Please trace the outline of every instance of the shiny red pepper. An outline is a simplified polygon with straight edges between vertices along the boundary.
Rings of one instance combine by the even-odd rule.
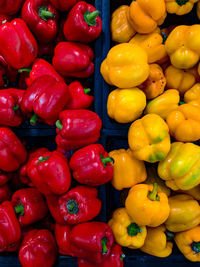
[[[27,24],[36,37],[36,38],[39,42],[47,44],[54,40],[56,36],[58,28],[58,14],[55,8],[49,2],[49,0],[26,0],[23,6],[21,14],[23,19]]]
[[[2,13],[8,15],[12,15],[17,13],[20,9],[22,5],[22,3],[26,0],[1,0],[0,5],[0,13]]]
[[[52,267],[56,259],[57,251],[55,240],[51,232],[47,230],[38,230],[34,229],[34,230],[28,232],[23,241],[19,252],[19,259],[22,266],[23,267],[39,267],[43,266],[48,267]]]
[[[11,20],[11,16],[4,14],[0,14],[0,26],[5,23]],[[0,6],[0,8],[1,8],[1,7]]]
[[[100,132],[102,125],[101,120],[98,115],[93,112],[89,110],[79,109],[81,110],[68,110],[62,111],[59,115],[59,119],[56,123],[57,128],[56,131],[57,131],[56,142],[58,146],[68,150],[75,149],[94,143],[98,140],[100,136]]]
[[[10,189],[7,184],[3,184],[5,185],[0,186],[0,203],[2,203],[2,202],[10,200],[11,195],[12,193]]]
[[[48,208],[46,203],[41,193],[35,188],[24,188],[26,189],[21,189],[15,192],[12,197],[12,203],[19,220],[20,224],[22,227],[27,226],[40,220],[46,216],[48,212]]]
[[[25,148],[21,142],[13,132],[8,128],[4,127],[0,127],[0,169],[4,171],[9,172],[17,170],[20,166],[22,164],[26,161],[27,155],[26,149]]]
[[[71,243],[70,239],[71,227],[68,225],[64,225],[58,224],[56,223],[55,227],[55,231],[54,233],[58,248],[59,253],[63,255],[69,255],[74,256],[71,249]]]
[[[64,76],[69,77],[83,78],[87,78],[93,74],[94,70],[94,65],[92,61],[94,58],[94,54],[92,50],[89,46],[81,44],[70,42],[61,42],[55,47],[53,61],[53,65],[57,72]]]
[[[25,92],[21,105],[21,109],[24,114],[31,117],[30,121],[31,125],[35,125],[38,118],[42,119],[46,123],[50,125],[54,125],[57,119],[58,119],[59,113],[63,110],[69,99],[69,94],[67,85],[63,82],[59,82],[54,78],[48,75],[46,75],[38,78],[31,84]]]
[[[25,22],[21,19],[17,18],[0,26],[0,53],[5,59],[10,66],[16,69],[27,67],[31,64],[37,55],[38,51],[37,43],[35,39]]]
[[[63,11],[68,11],[80,0],[50,0],[50,1],[58,10]]]
[[[72,41],[78,42],[87,43],[91,42],[98,38],[102,30],[102,22],[98,12],[95,7],[89,4],[84,1],[79,1],[71,10],[68,15],[67,19],[64,26],[64,34],[67,40]]]
[[[106,183],[112,179],[113,177],[113,168],[111,164],[112,161],[113,163],[113,159],[109,157],[108,153],[104,150],[103,146],[99,144],[91,144],[76,151],[72,156],[70,160],[70,167],[73,172],[73,176],[79,183],[84,184],[91,186],[98,186]]]

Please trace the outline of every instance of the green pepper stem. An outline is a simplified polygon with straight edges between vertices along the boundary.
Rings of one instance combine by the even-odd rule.
[[[74,200],[72,199],[68,201],[66,207],[67,205],[67,209],[70,214],[77,214],[79,210],[77,202]]]
[[[6,18],[3,22],[2,20],[2,24],[8,23],[7,22]]]
[[[127,228],[128,235],[131,236],[135,236],[142,232],[142,231],[139,226],[135,223],[131,223]]]
[[[26,68],[22,68],[17,71],[21,73],[22,72],[26,72],[30,73],[32,70],[33,69]]]
[[[121,254],[120,259],[120,261],[123,261],[126,256],[124,255],[126,254]]]
[[[13,111],[16,112],[19,108],[20,107],[16,105],[13,107]]]
[[[30,120],[30,124],[33,126],[35,126],[38,118],[38,115],[35,113],[34,113],[31,118]]]
[[[174,233],[168,230],[164,233],[166,234],[167,241],[169,241],[173,240],[175,235],[174,234]]]
[[[167,34],[163,32],[161,32],[161,33],[163,40],[162,44],[165,44],[167,38]]]
[[[101,239],[102,249],[102,254],[106,254],[107,252],[107,241],[108,241],[106,237],[104,237]]]
[[[114,164],[114,159],[111,157],[106,157],[104,158],[100,153],[101,160],[104,165],[105,168],[106,166],[106,164],[110,162],[113,162]]]
[[[45,157],[41,157],[43,156],[39,157],[37,164],[37,165],[41,163],[42,162],[47,161],[49,158],[49,156]]]
[[[99,11],[95,10],[97,11],[89,12],[91,11],[86,11],[84,14],[84,18],[86,23],[90,26],[96,26],[96,19],[99,14]]]
[[[84,92],[85,94],[89,94],[91,91],[91,89],[89,88],[84,88]]]
[[[48,19],[52,19],[56,16],[55,15],[54,13],[49,11],[48,8],[49,7],[43,7],[45,6],[41,7],[40,7],[38,11],[39,15],[42,20],[47,21]]]
[[[160,199],[161,198],[157,195],[158,189],[158,185],[159,184],[155,183],[153,185],[153,191],[149,191],[148,194],[148,198],[153,201],[159,201]]]
[[[193,254],[196,254],[200,252],[200,242],[193,242],[191,245],[192,249],[195,253]]]
[[[182,101],[180,101],[178,105],[182,105],[186,103]]]
[[[14,210],[15,208],[15,213],[19,215],[19,216],[23,216],[24,214],[24,207],[22,203],[20,203],[16,206],[15,206]]]
[[[56,122],[56,126],[60,131],[63,127],[63,126],[60,120],[57,120]]]

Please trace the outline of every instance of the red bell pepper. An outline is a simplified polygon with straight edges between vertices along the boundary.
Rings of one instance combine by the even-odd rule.
[[[54,233],[58,248],[58,250],[60,254],[74,256],[71,249],[71,243],[70,239],[71,227],[68,225],[64,225],[58,224],[56,223],[55,227],[55,231]]]
[[[83,88],[83,87],[79,81],[74,81],[68,86],[70,95],[70,99],[66,106],[66,109],[84,109],[89,107],[92,103],[94,99],[94,97],[90,95],[88,95],[91,90],[90,88]]]
[[[64,34],[67,40],[72,41],[78,42],[87,43],[91,42],[98,38],[102,30],[102,22],[98,12],[95,7],[89,4],[84,1],[79,1],[71,10],[68,15],[67,19],[64,26]]]
[[[92,61],[94,58],[94,54],[92,50],[89,46],[86,45],[69,42],[61,42],[55,47],[53,61],[53,65],[57,72],[64,76],[69,77],[83,78],[87,78],[93,74],[94,70],[94,65]]]
[[[61,153],[57,151],[52,151],[54,152],[47,152],[43,154],[38,158],[35,158],[31,161],[30,162],[27,167],[27,172],[29,177],[33,183],[38,189],[41,193],[46,194],[54,193],[55,194],[60,195],[65,193],[69,188],[71,184],[71,174],[69,169],[68,162],[64,155]]]
[[[58,118],[59,114],[64,108],[69,99],[69,94],[67,85],[63,82],[59,82],[54,78],[48,75],[42,76],[36,79],[28,88],[25,92],[21,105],[21,109],[24,114],[31,117],[30,121],[31,125],[35,125],[38,117],[48,124],[51,125],[55,124],[55,123]]]
[[[39,42],[47,44],[54,40],[56,36],[58,28],[58,14],[55,8],[49,2],[49,0],[26,0],[23,6],[21,14],[23,19],[27,24],[36,37],[36,38]]]
[[[0,5],[0,13],[2,13],[8,15],[12,15],[17,13],[20,9],[24,0],[1,0]]]
[[[12,203],[14,207],[16,213],[18,217],[19,222],[22,227],[27,226],[40,220],[46,216],[48,212],[48,208],[46,203],[41,193],[35,188],[24,188],[26,189],[21,189],[15,192],[12,197]]]
[[[11,247],[15,246],[20,239],[21,237],[21,230],[20,225],[15,214],[15,212],[11,202],[7,201],[4,201],[0,206],[0,219],[1,217],[0,224],[0,252],[2,252],[10,248]]]
[[[62,111],[59,115],[59,119],[56,123],[57,129],[56,128],[57,133],[56,140],[57,145],[62,148],[68,150],[75,149],[94,143],[99,139],[100,135],[100,131],[102,126],[102,122],[98,115],[93,112],[89,110],[79,109],[81,110],[68,110]]]
[[[0,14],[0,26],[5,23],[11,20],[11,16],[4,14]],[[0,7],[1,9],[1,5]]]
[[[4,171],[9,172],[17,170],[20,166],[22,164],[26,161],[27,155],[26,149],[25,148],[21,142],[13,132],[8,128],[4,127],[0,127],[0,169]]]
[[[37,43],[35,39],[25,22],[21,19],[17,18],[0,26],[0,53],[5,59],[10,66],[16,69],[19,69],[24,67],[28,67],[33,61],[37,55],[38,51]]]
[[[23,241],[21,247],[19,251],[19,259],[22,266],[23,267],[39,267],[43,266],[48,267],[52,267],[56,259],[57,251],[55,240],[51,232],[47,230],[38,230],[34,229],[34,230],[28,232]]]
[[[9,176],[6,172],[0,170],[0,186],[1,186],[7,183],[10,177]]]
[[[0,186],[0,203],[2,203],[2,202],[10,200],[11,194],[12,193],[10,189],[7,184],[3,184],[5,185]]]
[[[113,177],[113,168],[111,164],[112,161],[113,163],[113,159],[109,157],[108,153],[104,150],[103,146],[99,144],[93,144],[82,148],[74,153],[71,158],[69,163],[71,168],[73,172],[73,176],[79,183],[88,185],[93,186],[98,186],[106,183],[112,179]]]
[[[50,1],[58,10],[63,11],[68,11],[80,0],[50,0]]]

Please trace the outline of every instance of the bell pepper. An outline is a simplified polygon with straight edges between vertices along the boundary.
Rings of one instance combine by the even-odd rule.
[[[133,121],[140,117],[143,111],[146,106],[146,98],[145,94],[141,90],[136,87],[135,88],[123,89],[116,89],[111,92],[108,97],[107,106],[107,108],[108,116],[116,121],[120,123],[128,123]]]
[[[193,262],[200,262],[200,226],[197,226],[189,230],[178,233],[175,234],[175,238],[174,239],[176,244],[179,249],[187,259]]]
[[[114,188],[118,190],[121,190],[125,188],[129,188],[135,185],[136,184],[141,183],[145,181],[147,177],[146,169],[144,163],[144,162],[139,160],[134,157],[132,152],[129,148],[128,150],[122,149],[118,149],[120,150],[114,150],[109,153],[109,157],[113,158],[114,162],[112,165],[113,165],[113,178],[111,182]]]
[[[133,152],[133,156],[140,160],[142,160],[153,163],[165,159],[170,149],[171,144],[170,141],[169,129],[166,123],[161,117],[156,114],[147,114],[141,119],[139,119],[132,123],[129,129],[128,136],[128,141],[130,148]]]
[[[184,190],[186,191],[182,190],[177,191],[180,192],[184,194],[190,195],[191,196],[196,200],[200,201],[200,185],[197,186],[189,190]]]
[[[167,39],[165,44],[167,53],[170,57],[171,62],[173,66],[179,69],[187,69],[191,68],[199,61],[200,57],[200,50],[199,46],[200,38],[199,39],[200,33],[200,25],[196,24],[195,25],[189,26],[184,25],[178,26],[170,33]]]
[[[187,70],[183,70],[175,68],[175,67],[171,65],[165,70],[165,74],[166,80],[167,82],[166,87],[170,89],[172,88],[178,90],[181,95],[182,95],[189,89],[194,85],[196,80],[194,75]]]
[[[74,256],[73,252],[72,254],[71,243],[70,237],[71,231],[71,226],[67,225],[63,225],[55,223],[55,231],[54,233],[56,241],[58,248],[58,252],[63,255],[67,255]]]
[[[36,58],[38,51],[37,43],[35,39],[25,22],[21,19],[17,18],[0,26],[0,42],[1,44],[0,49],[0,53],[5,59],[10,66],[16,69],[19,69],[24,67],[28,67],[33,61]]]
[[[45,229],[44,230],[40,230],[32,229],[34,230],[28,232],[24,238],[19,251],[19,259],[22,266],[23,267],[39,267],[43,266],[48,267],[52,267],[56,259],[57,253],[57,249],[55,240],[51,232]]]
[[[130,13],[129,11],[130,16],[130,20],[133,27],[138,33],[146,34],[151,32],[156,29],[157,26],[162,24],[163,23],[166,16],[166,10],[165,1],[163,0],[135,0],[131,2],[130,9]]]
[[[0,13],[8,15],[13,15],[17,13],[20,9],[24,0],[1,0],[0,7]]]
[[[5,201],[6,201],[10,200],[12,192],[11,191],[8,185],[7,184],[3,184],[5,185],[0,186],[0,204]]]
[[[147,233],[146,228],[145,226],[137,225],[128,214],[125,208],[117,208],[119,209],[115,210],[110,221],[108,223],[112,230],[114,235],[115,240],[119,245],[130,248],[131,249],[137,249],[143,246]]]
[[[42,194],[48,194],[53,193],[59,195],[64,194],[69,188],[71,184],[71,176],[68,164],[67,158],[61,153],[57,151],[48,152],[41,154],[40,158],[35,158],[29,162],[27,168],[27,172],[28,176],[34,184]]]
[[[22,18],[26,23],[34,34],[36,38],[39,42],[47,44],[54,40],[56,36],[58,28],[58,14],[56,10],[53,6],[54,5],[50,4],[48,0],[26,0],[23,6],[21,13]]]
[[[84,1],[79,1],[76,5],[75,4],[69,13],[66,21],[64,25],[64,34],[67,40],[76,42],[87,43],[91,42],[98,38],[102,30],[102,22],[100,17],[99,16],[99,11],[97,11],[95,7],[89,4]]]
[[[46,216],[48,212],[48,208],[46,203],[41,193],[35,188],[24,188],[26,189],[21,189],[15,192],[12,196],[12,203],[21,226],[23,227],[34,223],[40,220]]]
[[[46,123],[50,125],[54,125],[58,118],[59,114],[64,108],[69,99],[68,86],[63,82],[59,82],[54,78],[48,75],[46,75],[38,78],[31,84],[25,92],[21,105],[21,109],[24,114],[31,117],[30,121],[31,125],[35,125],[38,118],[42,119]]]
[[[4,14],[0,14],[0,26],[5,23],[11,20],[11,16]],[[1,6],[0,8],[1,10]]]
[[[50,1],[58,10],[63,11],[68,11],[80,0],[50,0]]]
[[[166,181],[167,186],[174,190],[182,189],[183,190],[187,190],[191,189],[196,186],[200,183],[200,174],[199,170],[200,162],[200,147],[194,144],[190,143],[173,142],[170,151],[166,158],[163,161],[159,162],[158,169],[158,173],[161,178]]]
[[[161,192],[158,192],[158,184],[154,183],[153,185],[142,184],[136,185],[131,188],[129,192],[125,202],[125,207],[127,210],[127,212],[134,222],[139,225],[146,225],[152,227],[156,227],[160,225],[165,222],[169,215],[170,209],[168,202],[168,199],[165,193]]]
[[[142,251],[146,253],[154,256],[163,258],[164,257],[168,257],[172,252],[173,244],[171,241],[171,236],[173,239],[173,233],[171,233],[167,231],[165,226],[163,225],[162,225],[155,228],[151,228],[147,227],[147,236],[144,243],[144,246],[140,248],[141,250]]]
[[[200,83],[197,83],[193,85],[190,89],[185,92],[184,97],[184,102],[195,106],[200,107]]]
[[[88,46],[87,45],[70,42],[61,42],[55,47],[54,52],[54,56],[52,61],[54,67],[58,73],[66,77],[87,78],[91,76],[93,74],[94,70],[94,65],[92,61],[94,58],[94,53],[92,49]]]
[[[118,8],[112,13],[111,24],[111,31],[112,39],[114,42],[121,43],[126,43],[134,36],[136,32],[129,22],[129,9],[130,9],[128,5],[123,5]]]
[[[124,43],[115,46],[111,48],[105,60],[102,62],[100,71],[104,79],[108,84],[116,86],[120,88],[131,88],[139,85],[147,79],[149,74],[148,56],[144,49],[136,45],[128,43]]]
[[[0,186],[5,185],[10,179],[10,174],[11,176],[12,178],[12,174],[11,173],[7,173],[3,171],[0,170]]]
[[[150,67],[150,72],[148,78],[140,85],[139,86],[140,89],[143,90],[146,95],[147,99],[152,99],[163,93],[166,83],[166,79],[163,72],[162,68],[157,64],[151,64]]]
[[[100,132],[102,124],[101,120],[98,115],[93,112],[89,110],[79,109],[81,110],[68,110],[62,111],[59,115],[59,119],[56,123],[56,130],[57,134],[56,138],[56,142],[58,146],[68,150],[75,149],[94,143],[98,140],[100,136]]]
[[[0,127],[0,169],[6,172],[16,171],[20,166],[22,164],[26,161],[27,155],[27,154],[26,150],[21,142],[13,132],[8,128],[4,127]]]
[[[68,88],[69,90],[70,98],[69,102],[65,105],[66,109],[82,109],[89,108],[92,103],[94,99],[94,97],[90,95],[89,94],[91,90],[90,88],[83,88],[83,87],[79,81],[73,81],[73,82],[69,84]]]
[[[20,239],[21,237],[21,230],[20,225],[15,214],[15,212],[11,202],[7,201],[4,201],[0,206],[0,219],[1,217],[0,226],[0,252],[4,252],[5,251],[16,244]]]
[[[189,13],[192,9],[194,5],[198,0],[165,0],[167,12],[170,13],[179,15],[183,15]]]
[[[176,195],[169,198],[169,202],[170,210],[169,216],[165,223],[167,229],[173,232],[179,232],[187,230],[192,228],[196,226],[200,223],[200,207],[197,201],[192,197],[188,195],[184,194],[179,194],[181,195]]]

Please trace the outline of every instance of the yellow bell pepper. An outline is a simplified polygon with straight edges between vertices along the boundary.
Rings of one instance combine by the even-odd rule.
[[[119,245],[130,248],[131,249],[137,249],[143,246],[147,233],[146,227],[145,226],[137,225],[131,218],[127,213],[126,209],[124,208],[120,208],[116,210],[115,210],[113,214],[112,218],[108,223],[112,230],[114,235],[115,240]]]
[[[178,15],[183,15],[189,13],[192,9],[194,5],[198,0],[165,0],[166,4],[167,12],[170,13],[174,13]]]
[[[177,141],[188,142],[197,141],[200,137],[200,108],[189,104],[184,104],[179,106],[176,110],[170,112],[167,117],[166,121],[168,125],[171,136],[173,136]]]
[[[166,181],[166,185],[174,190],[182,189],[183,190],[187,190],[191,189],[196,186],[200,183],[200,147],[192,143],[187,143],[175,142],[171,144],[171,149],[166,158],[158,164],[158,174],[160,178]]]
[[[157,25],[161,25],[163,23],[166,16],[166,10],[165,1],[163,0],[133,0],[130,6],[130,13],[129,11],[130,16],[130,20],[135,30],[139,33],[145,34],[146,33],[150,33],[154,30],[156,29]]]
[[[135,34],[136,32],[129,22],[128,18],[129,10],[129,6],[125,5],[122,5],[113,12],[111,22],[111,28],[112,40],[118,43],[125,43],[129,41]]]
[[[170,57],[171,62],[174,67],[181,69],[187,69],[191,68],[199,61],[200,57],[200,24],[195,24],[197,25],[187,26],[184,25],[178,26],[169,34],[165,44],[167,52]]]
[[[196,83],[192,88],[185,92],[184,97],[184,102],[200,107],[200,83]]]
[[[169,202],[170,210],[169,216],[166,222],[165,223],[166,227],[169,231],[176,232],[184,231],[192,228],[196,226],[200,223],[200,207],[198,203],[195,199],[188,195],[184,194],[179,194],[181,195],[176,195],[169,198]]]
[[[114,188],[118,190],[121,190],[125,188],[129,188],[136,184],[141,183],[146,180],[147,176],[146,169],[144,163],[144,162],[139,160],[134,157],[132,152],[129,148],[128,150],[122,149],[118,149],[120,150],[114,150],[109,153],[109,157],[111,157],[114,159],[113,168],[114,172],[113,174],[113,178],[111,182]]]
[[[148,254],[158,257],[167,257],[172,253],[173,243],[169,241],[172,238],[169,238],[167,234],[166,227],[163,225],[162,225],[155,228],[151,228],[147,227],[147,236],[145,240],[144,246],[140,248],[140,250]],[[170,237],[173,236],[172,232],[171,234],[170,232]]]
[[[143,91],[137,88],[131,88],[127,89],[116,89],[114,90],[109,94],[107,104],[107,108],[108,116],[113,119],[120,123],[128,123],[133,121],[139,118],[146,106],[146,97]]]
[[[186,231],[178,233],[175,235],[175,239],[176,244],[179,249],[187,259],[193,262],[200,262],[200,226],[196,226],[196,227]]]
[[[191,196],[196,200],[200,201],[200,185],[197,186],[189,190],[184,191],[182,190],[177,191],[179,192],[190,195]]]
[[[146,225],[152,227],[156,227],[160,225],[165,222],[169,215],[169,210],[168,198],[165,193],[161,192],[158,193],[158,184],[154,183],[153,185],[141,184],[133,186],[130,190],[125,202],[125,208],[127,209],[127,213],[130,215],[134,222],[140,225]]]
[[[171,144],[170,141],[169,129],[166,123],[161,117],[156,114],[148,114],[143,117],[133,122],[129,129],[128,135],[128,139],[129,145],[134,155],[137,159],[142,160],[153,163],[164,159],[167,155],[170,149]]]
[[[136,86],[140,84],[148,78],[149,72],[148,58],[147,54],[144,49],[136,45],[128,43],[124,43],[115,46],[111,48],[108,54],[106,59],[102,62],[101,67],[101,73],[106,82],[110,84],[110,85],[114,85],[120,88],[131,88]]]
[[[178,103],[180,102],[180,98],[179,93],[177,90],[173,89],[169,89],[159,96],[148,102],[147,107],[146,105],[145,113],[149,114],[153,113],[158,115],[162,117],[164,119],[166,119],[167,115],[172,111],[176,110],[178,107]]]

